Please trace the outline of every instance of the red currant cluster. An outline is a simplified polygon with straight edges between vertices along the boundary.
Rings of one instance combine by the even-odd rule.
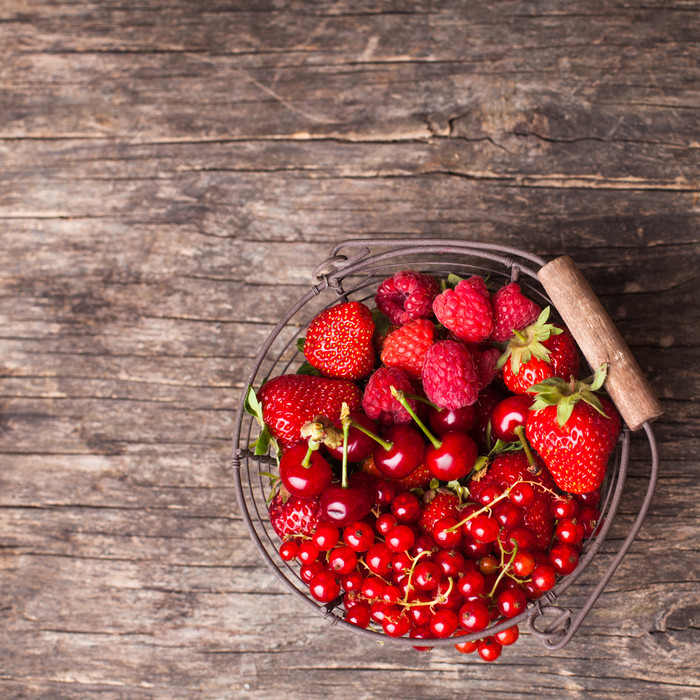
[[[503,489],[492,482],[477,490],[478,500],[461,503],[458,495],[446,489],[431,489],[421,497],[409,491],[400,491],[396,482],[368,477],[361,479],[373,489],[374,501],[371,515],[341,527],[325,521],[317,524],[311,535],[294,534],[280,544],[279,553],[285,561],[297,560],[301,564],[300,575],[314,599],[324,604],[342,601],[345,620],[362,628],[380,628],[388,636],[422,639],[456,637],[488,630],[489,626],[523,613],[529,600],[535,600],[554,586],[559,577],[571,573],[576,567],[582,545],[598,525],[600,491],[575,496],[559,495],[535,477],[514,477],[513,460],[520,452],[501,455],[490,467],[505,473],[512,482]],[[461,653],[477,652],[483,660],[492,661],[499,657],[503,647],[514,643],[519,635],[517,624],[495,634],[486,634],[478,641],[457,642],[454,647]],[[537,522],[530,518],[531,526],[526,525],[528,509],[540,501],[546,505],[546,513],[539,514],[540,520],[552,518],[555,523],[552,546],[545,550],[538,546]],[[429,646],[416,645],[416,650],[430,650]]]

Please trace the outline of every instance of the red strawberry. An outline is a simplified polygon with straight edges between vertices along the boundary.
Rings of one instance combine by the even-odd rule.
[[[452,340],[445,340],[433,344],[426,352],[423,370],[423,388],[428,399],[441,408],[456,409],[473,404],[477,399],[480,385],[479,368],[474,356],[462,343]]]
[[[431,534],[436,523],[441,519],[447,517],[457,517],[459,514],[459,509],[460,501],[458,496],[452,491],[445,489],[434,491],[428,491],[424,496],[424,502],[427,502],[423,509],[418,525],[419,529],[425,534]]]
[[[304,355],[311,365],[329,377],[356,380],[369,375],[374,365],[375,355],[373,342],[374,322],[369,308],[362,303],[353,301],[328,308],[317,315],[309,325],[304,346]]]
[[[396,368],[379,367],[371,376],[366,386],[362,401],[362,406],[367,417],[386,425],[412,422],[412,417],[391,393],[392,385],[396,390],[408,393],[416,393],[407,374],[401,370]],[[415,411],[417,403],[415,399],[408,399],[410,405]]]
[[[610,456],[614,448],[621,429],[621,418],[610,400],[593,393],[603,385],[607,367],[603,365],[591,378],[571,385],[558,378],[552,378],[530,388],[537,397],[526,425],[526,435],[531,444],[540,454],[558,486],[566,492],[579,494],[594,491],[600,487],[603,481]]]
[[[303,425],[314,419],[317,415],[324,415],[332,421],[339,420],[342,403],[346,402],[351,410],[359,410],[361,406],[361,392],[354,384],[346,380],[304,375],[289,374],[274,378],[265,383],[257,393],[257,397],[262,407],[262,419],[265,425],[285,449],[302,440],[300,432]]]
[[[381,357],[383,364],[388,367],[395,367],[402,370],[411,377],[416,379],[421,377],[425,354],[434,341],[434,326],[432,322],[426,319],[417,319],[407,323],[389,334],[384,341]]]
[[[419,318],[428,318],[432,312],[432,303],[439,291],[439,285],[435,279],[425,274],[413,271],[401,271],[382,282],[375,295],[375,302],[379,310],[387,316],[394,324],[399,326]]]
[[[311,536],[319,524],[319,502],[317,498],[300,498],[286,494],[280,491],[273,498],[269,505],[269,515],[272,526],[277,535],[282,539],[297,534]]]
[[[454,289],[447,289],[435,298],[433,305],[433,310],[438,320],[461,340],[472,343],[481,343],[491,335],[493,328],[493,314],[492,303],[484,280],[478,276],[474,276],[466,280],[459,281]]]
[[[402,490],[410,490],[416,488],[427,489],[433,478],[431,473],[425,465],[421,465],[404,477],[398,478],[389,478],[380,472],[374,463],[373,457],[370,456],[361,463],[361,470],[378,479],[385,480],[398,483]]]
[[[491,336],[492,341],[503,342],[508,340],[513,336],[513,332],[521,330],[536,321],[541,311],[540,307],[521,293],[518,283],[510,283],[498,290],[493,297],[494,326]]]
[[[572,336],[567,329],[556,324],[547,323],[550,309],[548,306],[540,315],[536,322],[521,331],[516,331],[506,350],[500,359],[498,365],[503,367],[503,381],[513,393],[526,395],[530,387],[541,382],[550,377],[560,377],[567,381],[578,376],[580,362],[578,350]]]
[[[486,472],[478,481],[472,480],[469,484],[470,499],[476,500],[483,489],[488,486],[494,485],[503,490],[518,481],[534,482],[535,501],[523,509],[523,524],[533,532],[538,547],[542,549],[548,549],[553,532],[553,519],[549,511],[549,504],[554,497],[550,492],[538,487],[537,483],[548,489],[553,489],[555,485],[548,471],[544,469],[541,461],[537,455],[533,467],[529,464],[527,455],[522,451],[500,453],[487,468]]]

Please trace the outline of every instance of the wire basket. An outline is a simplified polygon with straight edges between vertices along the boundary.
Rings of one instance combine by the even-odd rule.
[[[314,284],[282,317],[258,352],[247,380],[248,385],[258,388],[265,379],[295,371],[306,359],[295,345],[312,319],[323,309],[348,300],[365,301],[373,298],[378,284],[401,269],[414,269],[440,278],[454,273],[463,277],[473,275],[488,276],[498,287],[517,280],[526,295],[542,306],[551,305],[553,317],[566,323],[581,347],[575,328],[575,316],[586,312],[581,301],[586,292],[576,291],[568,317],[553,303],[538,276],[548,263],[538,256],[507,246],[457,240],[347,240],[334,246],[328,258],[314,270]],[[647,414],[630,420],[624,407],[615,401],[623,417],[622,432],[610,461],[601,492],[599,525],[582,550],[577,568],[536,601],[529,601],[526,610],[517,616],[500,622],[484,630],[459,637],[459,642],[474,641],[510,627],[524,624],[550,650],[560,649],[571,639],[594,604],[633,542],[647,513],[656,485],[658,473],[658,453],[653,432],[649,423],[661,413],[654,396]],[[415,646],[417,639],[391,636],[351,624],[343,619],[342,597],[328,604],[320,604],[311,597],[294,564],[283,561],[277,553],[278,540],[269,522],[266,501],[270,490],[269,479],[260,475],[277,462],[273,455],[255,456],[248,447],[257,435],[257,422],[245,412],[243,395],[239,403],[234,429],[232,465],[237,498],[244,522],[259,554],[283,586],[312,611],[326,619],[331,624],[371,640],[398,645]],[[631,432],[643,427],[649,445],[651,468],[646,494],[632,527],[603,575],[581,608],[576,611],[557,605],[560,597],[581,575],[600,549],[612,525],[620,503],[627,475]],[[429,639],[430,646],[453,645],[458,640],[451,638]],[[581,348],[590,365],[594,364],[590,354],[596,355],[597,345],[592,350]],[[629,352],[626,346],[614,356]],[[604,312],[596,307],[593,315]],[[569,291],[577,282],[568,284]]]

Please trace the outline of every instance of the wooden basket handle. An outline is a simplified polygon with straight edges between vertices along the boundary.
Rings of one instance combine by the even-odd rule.
[[[605,387],[627,425],[633,432],[639,429],[647,422],[652,422],[663,413],[659,400],[640,368],[628,346],[583,275],[569,256],[561,256],[544,265],[538,272],[538,278],[593,370],[605,362],[609,364]]]

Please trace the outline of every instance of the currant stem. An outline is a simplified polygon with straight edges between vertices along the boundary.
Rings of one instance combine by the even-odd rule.
[[[402,391],[398,390],[393,386],[391,386],[391,393],[399,402],[409,414],[420,428],[432,444],[435,449],[439,449],[442,445],[442,442],[436,439],[417,415],[406,399],[406,395]]]
[[[511,566],[518,552],[518,546],[517,541],[513,538],[511,538],[510,541],[514,546],[513,552],[508,562],[505,567],[502,567],[500,572],[494,583],[494,584],[489,594],[489,598],[493,596],[496,590],[498,585],[503,577]],[[501,551],[503,556],[503,548]]]
[[[527,457],[528,461],[528,465],[532,465],[535,461],[535,457],[525,435],[525,427],[522,425],[518,425],[514,431],[523,447],[523,449]]]

